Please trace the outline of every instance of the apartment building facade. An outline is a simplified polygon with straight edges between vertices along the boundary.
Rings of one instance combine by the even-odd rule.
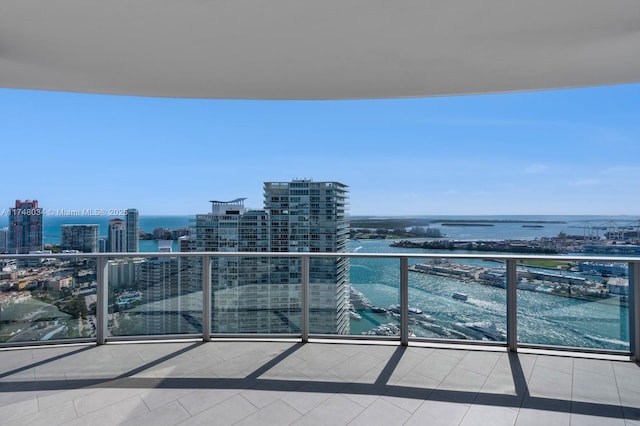
[[[196,251],[237,252],[307,252],[336,253],[347,252],[349,233],[347,185],[336,182],[315,182],[309,179],[287,182],[264,182],[264,209],[246,209],[243,198],[227,201],[212,201],[212,212],[196,216],[195,244],[191,245]],[[230,257],[213,258],[211,268],[213,333],[296,333],[300,332],[301,292],[301,259],[285,257]],[[310,332],[325,334],[347,334],[349,330],[349,263],[347,258],[328,257],[310,261]]]

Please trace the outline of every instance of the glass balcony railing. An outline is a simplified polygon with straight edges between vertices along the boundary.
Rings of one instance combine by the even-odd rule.
[[[400,313],[400,285],[390,285],[390,283],[400,283],[400,271],[398,259],[388,258],[357,257],[350,259],[350,294],[350,301],[352,309],[350,324],[350,334],[374,339],[399,339],[401,334]]]
[[[640,276],[640,258],[622,257],[446,254],[328,253],[169,253],[0,255],[0,346],[27,345],[81,341],[103,343],[120,340],[191,337],[205,339],[235,337],[298,338],[305,342],[314,337],[421,342],[477,343],[502,346],[512,351],[525,347],[563,349],[624,354],[637,359],[640,352],[640,297],[637,287]]]
[[[413,260],[409,266],[409,331],[412,336],[434,339],[459,340],[473,340],[487,342],[506,342],[506,286],[505,263],[490,260],[429,258]]]
[[[203,306],[201,276],[194,276],[194,272],[201,271],[202,258],[160,257],[136,257],[123,258],[111,257],[107,260],[106,284],[108,297],[107,312],[107,336],[155,336],[178,335],[202,335]]]
[[[530,261],[519,264],[517,268],[518,288],[518,341],[522,344],[550,345],[597,349],[608,349],[628,351],[630,339],[629,330],[629,270],[628,263],[583,261],[579,262],[545,261]],[[540,294],[545,294],[546,297],[535,299]],[[552,270],[547,266],[554,266],[560,269]]]

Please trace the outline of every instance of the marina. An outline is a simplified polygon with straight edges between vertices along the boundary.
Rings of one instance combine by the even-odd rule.
[[[518,341],[524,343],[622,350],[629,349],[628,310],[623,293],[628,286],[627,276],[608,278],[598,274],[580,273],[576,265],[573,271],[522,265],[518,267],[520,278],[518,285]],[[504,266],[492,260],[489,252],[484,260],[469,260],[451,263],[411,260],[409,278],[409,305],[421,309],[427,318],[416,322],[410,315],[410,332],[416,336],[450,339],[478,339],[478,331],[459,324],[492,323],[499,330],[506,330],[506,299]],[[397,262],[381,259],[356,258],[351,261],[351,286],[368,300],[369,305],[356,308],[363,320],[351,322],[351,334],[365,333],[381,325],[392,323],[398,325],[399,321],[383,307],[399,303],[399,272]],[[351,251],[361,253],[424,253],[426,257],[436,250],[389,247],[389,240],[363,240],[351,242]],[[527,229],[528,235],[520,235],[526,238],[534,238],[537,233],[553,232],[550,228],[569,225],[549,224],[542,228]],[[484,228],[474,228],[477,237],[488,238]],[[520,224],[504,224],[509,230],[523,230]],[[624,269],[613,269],[611,264],[601,269],[624,274]],[[452,297],[455,292],[467,295],[466,301]],[[499,235],[505,232],[502,225],[491,228]],[[609,289],[608,297],[601,297],[600,290]],[[424,267],[438,273],[416,272]],[[592,272],[595,265],[584,265]],[[461,254],[473,252],[459,250]]]
[[[540,268],[517,267],[518,289],[528,291],[548,293],[552,292],[559,296],[581,298],[596,301],[612,298],[620,302],[619,294],[628,294],[628,290],[621,290],[620,286],[628,286],[628,280],[622,278],[609,285],[609,281],[590,276],[582,276],[578,273],[558,273],[557,270]],[[408,267],[410,272],[429,274],[457,279],[467,283],[471,282],[504,288],[506,281],[506,270],[504,266],[496,267],[482,267],[447,261],[440,261],[436,259],[429,262],[419,263]],[[460,300],[465,300],[469,297],[463,292],[454,292],[452,298]]]

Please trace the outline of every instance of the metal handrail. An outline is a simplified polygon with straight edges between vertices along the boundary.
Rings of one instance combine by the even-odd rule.
[[[509,351],[517,351],[518,347],[545,347],[545,345],[519,344],[517,340],[517,261],[527,260],[574,261],[587,261],[629,263],[629,354],[633,360],[640,360],[640,290],[638,286],[640,282],[640,257],[616,256],[549,255],[484,253],[480,254],[458,253],[331,253],[284,252],[140,252],[136,253],[73,253],[1,254],[0,259],[22,260],[43,259],[95,259],[97,279],[96,343],[103,344],[107,342],[108,279],[107,274],[108,260],[142,258],[204,258],[202,274],[203,304],[203,331],[201,336],[204,341],[211,341],[211,259],[223,257],[264,258],[301,258],[301,304],[302,310],[300,339],[303,343],[309,341],[309,260],[315,258],[375,258],[398,259],[400,263],[400,333],[399,340],[402,345],[407,345],[412,340],[409,335],[408,318],[408,270],[409,260],[424,259],[481,259],[504,260],[506,264],[506,302],[507,340],[505,345]],[[147,336],[137,336],[138,340],[144,340]],[[376,336],[367,336],[367,339],[376,340]],[[33,342],[19,342],[23,346]],[[15,345],[0,344],[0,347]],[[589,348],[584,348],[590,352],[594,351]],[[280,335],[268,335],[275,338]],[[66,343],[58,340],[54,343]],[[344,338],[354,338],[348,335]]]
[[[18,259],[73,258],[135,258],[158,257],[200,257],[204,256],[217,257],[295,257],[308,256],[309,258],[318,257],[381,258],[401,258],[405,257],[409,259],[432,258],[455,259],[485,259],[506,260],[510,259],[521,260],[540,260],[563,261],[571,260],[580,261],[596,261],[625,263],[632,262],[640,262],[640,256],[556,255],[519,254],[515,253],[503,254],[492,252],[488,252],[480,254],[440,252],[418,253],[353,253],[347,252],[343,253],[337,252],[326,253],[306,252],[215,252],[207,251],[205,252],[144,252],[126,253],[122,252],[100,253],[76,253],[0,254],[0,259]]]

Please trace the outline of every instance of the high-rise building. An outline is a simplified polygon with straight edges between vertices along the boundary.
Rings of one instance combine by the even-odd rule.
[[[315,182],[310,179],[302,179],[289,182],[264,182],[264,207],[271,215],[271,251],[280,252],[347,253],[348,249],[349,233],[348,202],[348,186],[338,182]],[[309,267],[310,295],[309,327],[312,333],[328,333],[347,334],[349,330],[349,259],[344,257],[311,258]],[[300,260],[295,258],[279,258],[279,264],[271,275],[272,282],[300,283]]]
[[[103,253],[107,252],[108,250],[108,238],[99,238],[98,241],[98,252]]]
[[[228,201],[212,201],[212,213],[196,215],[196,237],[195,250],[226,252],[299,252],[338,253],[347,252],[349,229],[347,210],[348,186],[335,182],[314,182],[310,180],[295,180],[291,182],[265,182],[264,187],[264,210],[247,210],[244,206],[244,198]],[[213,257],[211,271],[213,332],[291,333],[300,331],[301,259],[292,257],[245,257]],[[349,263],[347,258],[339,257],[311,259],[310,267],[310,332],[327,334],[345,334],[349,332]]]
[[[126,252],[139,252],[139,213],[137,209],[127,209],[127,212],[125,220],[126,224]]]
[[[194,230],[194,235],[188,235],[182,236],[178,238],[179,247],[179,251],[182,252],[192,252],[197,251],[196,247],[195,228]]]
[[[14,254],[26,254],[32,251],[38,251],[43,249],[43,209],[39,208],[37,200],[16,200],[15,207],[9,210],[8,249],[8,252]]]
[[[98,252],[98,224],[68,224],[61,226],[61,232],[62,236],[61,241],[61,249],[66,250],[78,250],[85,253],[91,253]]]
[[[139,309],[145,313],[142,323],[146,327],[145,334],[179,334],[189,332],[197,332],[185,317],[189,315],[188,298],[184,297],[181,281],[180,267],[182,263],[180,259],[173,257],[155,257],[144,259],[142,264],[139,284],[143,289],[143,304]],[[160,240],[158,244],[158,252],[172,253],[172,240]]]
[[[122,258],[120,259],[112,259],[107,262],[107,266],[108,270],[107,274],[109,287],[118,288],[128,288],[135,287],[140,279],[141,273],[141,266],[145,259],[137,258]]]
[[[269,288],[269,259],[260,257],[218,257],[212,259],[211,274],[212,296],[213,331],[222,333],[235,332],[269,333],[290,332],[290,325],[275,313],[287,309],[288,301],[273,298]],[[269,252],[269,218],[267,212],[260,210],[247,210],[244,205],[244,197],[230,201],[212,201],[212,211],[208,214],[200,214],[196,216],[196,251],[237,252]]]
[[[126,252],[126,233],[125,222],[121,219],[115,218],[110,220],[108,225],[108,229],[107,252]]]
[[[181,270],[181,279],[183,287],[186,291],[193,292],[202,292],[202,260],[198,258],[187,257],[182,259],[184,266]],[[193,252],[197,251],[195,229],[193,229],[193,234],[184,236],[178,238],[180,252]]]
[[[0,229],[0,253],[7,253],[8,251],[8,227],[6,227]]]

